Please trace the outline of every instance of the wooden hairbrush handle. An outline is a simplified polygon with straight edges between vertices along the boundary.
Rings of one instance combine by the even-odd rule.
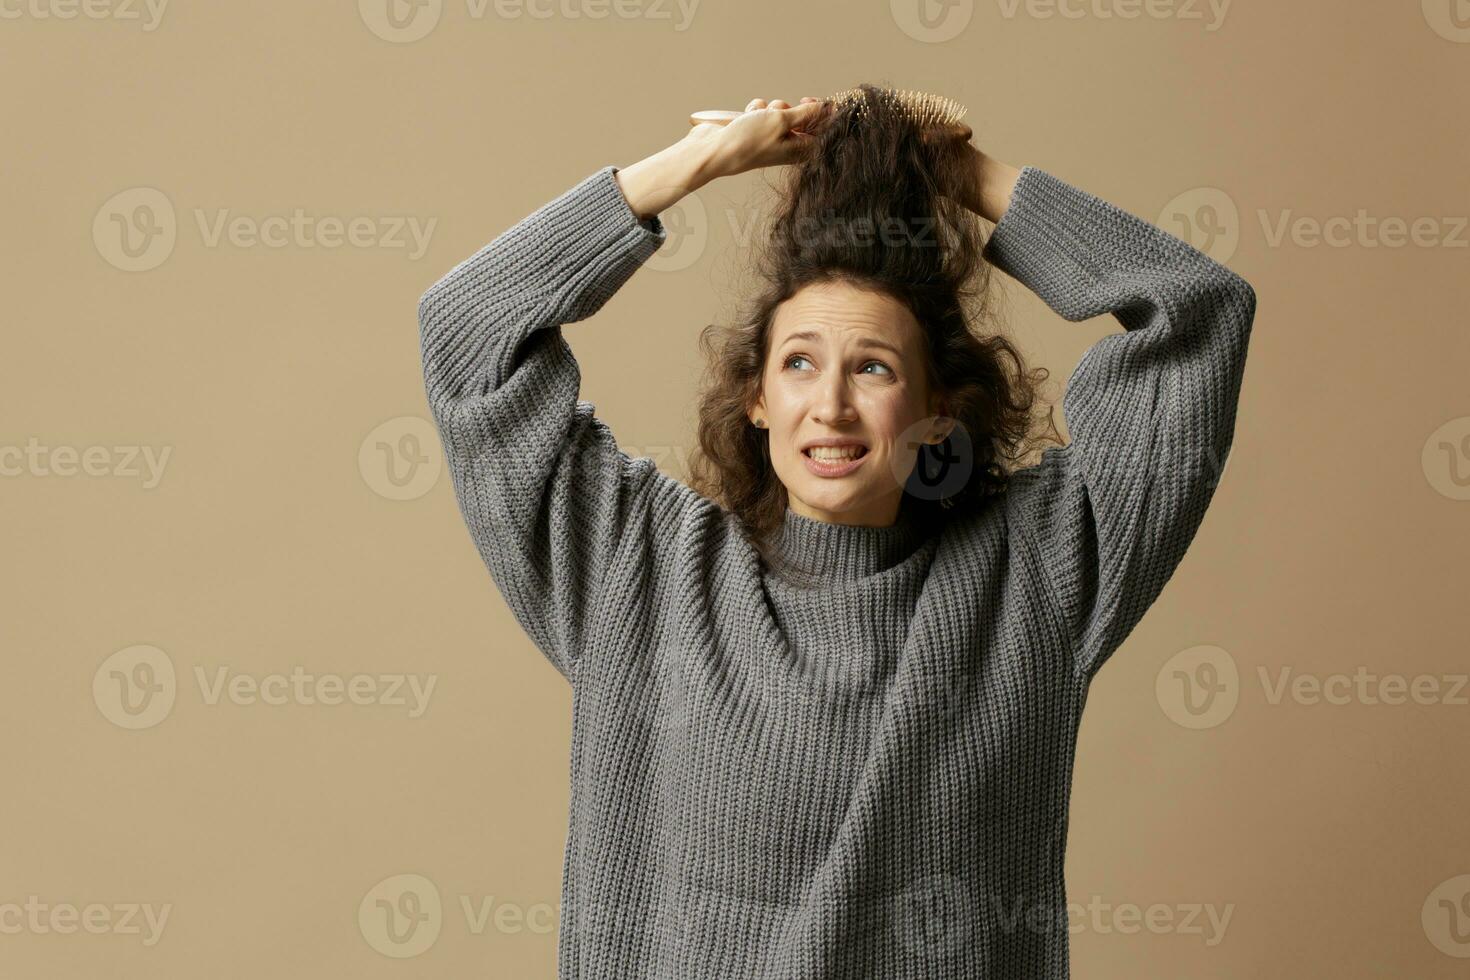
[[[744,113],[736,110],[701,110],[690,114],[690,125],[694,126],[703,123],[713,123],[717,125],[725,125]]]
[[[954,100],[922,92],[874,89],[874,97],[885,99],[917,125],[926,141],[954,139],[969,140],[973,134],[970,126],[961,120],[966,111],[964,106]],[[691,127],[706,123],[724,126],[745,113],[738,110],[700,110],[690,114]],[[822,101],[840,106],[864,98],[860,90],[850,89]],[[860,113],[863,103],[858,101]]]

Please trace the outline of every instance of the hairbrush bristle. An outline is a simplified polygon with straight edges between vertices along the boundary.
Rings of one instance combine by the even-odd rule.
[[[870,91],[859,88],[847,89],[832,96],[831,101],[841,108],[854,104],[857,117],[865,117],[869,100],[867,92],[871,91],[873,97],[899,112],[922,129],[946,127],[957,125],[968,109],[964,105],[950,98],[924,92],[873,87]]]

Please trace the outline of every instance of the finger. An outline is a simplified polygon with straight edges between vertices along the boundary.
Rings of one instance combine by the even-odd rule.
[[[752,111],[756,109],[763,108],[765,105],[765,99],[755,98],[749,102],[744,111]]]
[[[778,99],[769,103],[768,107],[774,109],[787,109],[791,108],[790,104],[783,100]]]
[[[800,128],[810,124],[819,119],[824,114],[828,107],[828,103],[817,100],[805,102],[796,107],[784,110],[784,115],[792,128]]]

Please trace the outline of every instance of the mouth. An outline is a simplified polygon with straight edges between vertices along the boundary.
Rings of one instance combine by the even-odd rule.
[[[809,446],[802,450],[803,455],[815,460],[840,462],[860,458],[866,454],[868,450],[867,446],[859,444],[838,446]]]
[[[845,476],[857,469],[865,460],[868,454],[868,446],[858,443],[846,443],[837,445],[813,445],[805,447],[801,451],[809,471],[818,476],[826,478],[835,478]]]

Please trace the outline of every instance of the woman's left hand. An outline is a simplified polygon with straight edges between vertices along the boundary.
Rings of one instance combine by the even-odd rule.
[[[742,114],[725,124],[701,123],[693,127],[683,141],[704,145],[710,152],[709,167],[712,176],[729,176],[762,167],[794,163],[801,141],[813,138],[804,129],[830,111],[830,103],[811,97],[803,97],[795,108],[783,100],[752,99]]]

